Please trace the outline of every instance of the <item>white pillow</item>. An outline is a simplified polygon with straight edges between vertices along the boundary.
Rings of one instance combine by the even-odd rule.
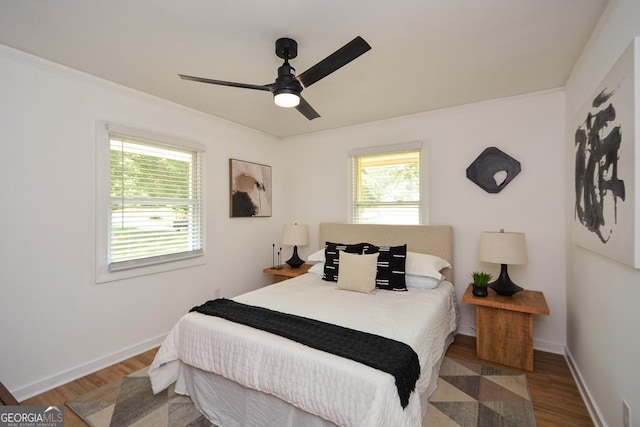
[[[324,248],[308,256],[308,261],[316,262],[320,262],[324,263],[325,261],[325,250]]]
[[[312,267],[309,268],[308,272],[310,273],[317,274],[322,276],[324,273],[324,262],[314,264]]]
[[[405,273],[408,275],[432,277],[441,280],[445,277],[439,272],[445,268],[452,268],[449,262],[439,257],[433,255],[408,252],[406,260]]]
[[[405,280],[407,289],[425,290],[423,289],[434,289],[440,284],[442,280],[436,278],[424,276],[409,275],[405,275]]]
[[[373,293],[376,285],[377,263],[379,253],[371,254],[365,254],[361,255],[348,253],[344,251],[339,251],[339,263],[340,267],[338,275],[337,288],[339,289],[365,293]]]

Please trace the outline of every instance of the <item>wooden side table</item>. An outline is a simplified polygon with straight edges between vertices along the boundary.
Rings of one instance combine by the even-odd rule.
[[[533,371],[533,314],[549,315],[550,311],[542,292],[525,290],[519,292],[510,297],[498,295],[490,287],[488,297],[477,297],[472,294],[472,285],[469,285],[461,301],[476,305],[476,347],[477,357],[494,362],[526,370]]]
[[[280,269],[274,268],[267,268],[263,269],[264,273],[273,275],[273,283],[276,283],[296,277],[301,275],[307,273],[312,264],[304,264],[298,268],[292,268],[287,264],[283,264]]]

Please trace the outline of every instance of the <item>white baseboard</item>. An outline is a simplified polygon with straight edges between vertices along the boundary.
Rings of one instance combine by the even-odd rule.
[[[561,355],[565,355],[565,348],[564,344],[560,344],[547,341],[534,339],[533,344],[534,349],[547,352]]]
[[[166,339],[167,333],[156,337],[95,360],[78,367],[60,373],[12,391],[12,393],[18,401],[23,401],[57,387],[83,377],[97,371],[142,353],[146,351],[159,346]]]
[[[456,332],[458,334],[475,337],[476,335],[475,327],[473,326],[462,323],[458,325]]]
[[[565,347],[565,358],[576,383],[579,391],[590,415],[593,422],[596,427],[608,427],[601,412],[598,407],[577,366],[568,348]]]

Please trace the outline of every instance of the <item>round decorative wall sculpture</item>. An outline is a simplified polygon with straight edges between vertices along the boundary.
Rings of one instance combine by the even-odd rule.
[[[489,193],[499,193],[521,170],[520,162],[495,147],[488,147],[472,162],[466,170],[466,177]]]

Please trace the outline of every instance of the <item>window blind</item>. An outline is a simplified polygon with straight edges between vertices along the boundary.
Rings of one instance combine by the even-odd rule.
[[[109,162],[109,219],[108,270],[113,271],[202,255],[203,251],[202,184],[202,153],[197,149],[175,146],[115,132],[109,132],[110,153]]]
[[[408,148],[397,151],[374,153],[366,152],[362,154],[352,153],[352,194],[353,198],[352,217],[352,223],[417,224],[421,223],[421,150],[417,148]]]

